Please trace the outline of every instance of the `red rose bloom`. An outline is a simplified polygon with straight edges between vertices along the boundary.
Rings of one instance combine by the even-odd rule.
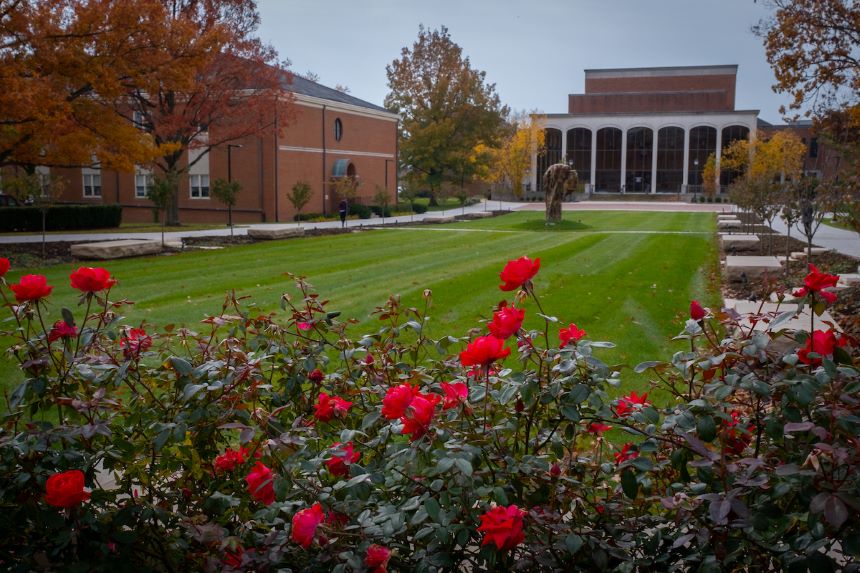
[[[48,341],[53,342],[61,338],[69,338],[76,337],[78,333],[75,326],[69,326],[65,321],[62,320],[55,322],[48,335]]]
[[[216,472],[227,472],[232,471],[238,466],[244,463],[248,458],[248,451],[246,448],[242,447],[235,451],[228,447],[224,453],[216,457],[214,464]]]
[[[636,409],[636,405],[643,407],[649,406],[650,404],[647,400],[647,392],[640,396],[638,396],[635,391],[627,396],[621,397],[618,402],[615,411],[616,417],[623,417],[631,413]]]
[[[49,296],[54,288],[46,283],[46,277],[42,275],[23,275],[20,279],[18,284],[9,285],[15,296],[17,302],[34,301]]]
[[[90,498],[90,493],[84,491],[85,476],[80,470],[71,470],[51,475],[47,480],[46,486],[45,502],[54,507],[69,508],[75,506]]]
[[[347,401],[339,397],[332,397],[323,391],[319,395],[317,404],[315,406],[315,411],[314,416],[319,420],[323,422],[327,422],[331,420],[335,417],[345,417],[353,402]]]
[[[419,395],[419,388],[408,384],[400,384],[400,385],[390,388],[383,399],[382,415],[387,419],[392,420],[397,419],[405,415],[406,410],[416,395]]]
[[[570,341],[576,342],[586,336],[586,331],[577,327],[574,323],[571,323],[568,328],[562,328],[559,333],[560,347],[566,346]]]
[[[315,369],[308,374],[308,379],[312,382],[317,383],[321,382],[324,378],[324,374],[320,369]]]
[[[145,329],[141,328],[140,329],[130,328],[121,339],[120,346],[123,350],[126,358],[138,358],[141,353],[147,351],[152,345],[152,338],[146,334]]]
[[[514,307],[507,307],[506,303],[502,303],[501,309],[494,313],[493,320],[488,324],[488,328],[491,334],[496,337],[501,339],[505,339],[517,333],[521,327],[524,319],[525,309],[518,309]]]
[[[811,365],[820,365],[822,361],[821,357],[832,355],[837,346],[844,346],[848,341],[843,337],[838,340],[832,330],[825,331],[817,330],[809,337],[807,337],[805,346],[797,352],[798,358],[801,362]],[[820,355],[817,359],[809,356],[812,351]]]
[[[444,399],[443,410],[446,410],[457,407],[461,402],[466,403],[468,396],[468,386],[464,383],[453,383],[441,382],[441,386],[445,394]]]
[[[10,268],[10,263],[9,259],[4,257],[0,257],[0,277],[4,277]]]
[[[533,261],[527,257],[523,256],[515,260],[508,261],[500,275],[500,279],[504,282],[499,288],[504,291],[512,291],[522,286],[533,278],[539,270],[540,266],[540,259],[537,258]]]
[[[726,455],[732,455],[739,456],[750,445],[756,426],[751,423],[747,424],[745,428],[739,427],[741,425],[740,414],[736,411],[732,411],[730,420],[721,422],[722,429],[721,438],[723,445],[722,451]]]
[[[460,353],[460,359],[463,366],[488,366],[495,361],[503,359],[510,354],[510,349],[504,347],[504,340],[493,336],[485,336],[477,338],[468,344],[466,349]]]
[[[391,550],[383,546],[372,544],[367,550],[365,560],[365,564],[371,573],[387,573],[387,565],[391,555]]]
[[[598,422],[593,422],[588,425],[587,430],[590,433],[597,435],[601,435],[608,430],[612,429],[612,426],[608,425]]]
[[[275,501],[275,494],[273,486],[273,481],[274,477],[271,469],[260,462],[256,462],[250,473],[246,476],[245,481],[248,483],[247,490],[253,498],[265,505],[269,505]]]
[[[333,476],[342,477],[349,475],[349,465],[358,462],[361,456],[361,452],[355,452],[353,448],[353,442],[349,442],[343,446],[340,442],[333,443],[333,448],[340,447],[340,451],[324,462],[328,470]]]
[[[813,264],[809,264],[810,273],[805,277],[804,282],[805,288],[810,291],[817,292],[822,291],[823,289],[836,286],[840,276],[820,272]]]
[[[638,457],[638,451],[632,449],[634,445],[631,443],[626,443],[620,451],[613,454],[616,460],[616,464],[620,464],[626,461],[631,460]]]
[[[485,534],[481,545],[495,544],[498,549],[502,551],[513,549],[525,540],[523,529],[523,517],[525,512],[513,504],[507,507],[497,506],[492,508],[480,516],[481,524],[477,530]]]
[[[692,300],[690,304],[690,317],[692,320],[699,321],[705,318],[707,312],[700,304],[697,300]]]
[[[112,279],[108,271],[103,268],[81,267],[70,274],[71,287],[86,293],[92,293],[101,291],[107,289],[116,284],[116,280]]]
[[[236,569],[241,568],[245,549],[240,545],[233,551],[226,551],[224,556],[223,563],[229,567]]]
[[[317,527],[325,518],[325,514],[322,509],[321,505],[317,502],[310,508],[299,511],[294,516],[292,522],[291,538],[305,549],[309,548],[313,541],[316,534]]]
[[[410,441],[414,441],[426,434],[435,414],[435,408],[441,399],[441,397],[435,394],[424,395],[419,393],[415,396],[410,404],[406,415],[400,419],[404,426],[401,433],[404,435],[410,435]]]

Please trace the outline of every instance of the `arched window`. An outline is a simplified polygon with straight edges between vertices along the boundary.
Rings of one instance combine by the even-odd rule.
[[[577,173],[580,184],[585,184],[590,182],[591,170],[591,153],[592,133],[590,129],[584,128],[575,128],[567,131],[567,161],[572,162],[573,166]]]
[[[645,127],[630,128],[627,133],[626,174],[625,189],[629,192],[650,192],[651,186],[653,147],[653,130]]]
[[[543,176],[549,166],[561,162],[562,134],[560,130],[552,128],[545,128],[545,150],[544,154],[538,157],[537,166],[537,191],[542,190],[542,182]]]
[[[703,181],[702,173],[708,157],[716,151],[716,128],[705,126],[699,126],[690,130],[690,139],[688,185],[702,186]]]
[[[733,125],[723,128],[721,136],[721,140],[722,154],[734,142],[740,140],[749,140],[749,128],[741,125]],[[720,183],[721,187],[726,187],[732,183],[741,173],[741,171],[724,169],[720,169]]]
[[[621,183],[620,178],[622,147],[622,130],[615,128],[608,127],[598,130],[596,137],[596,157],[595,190],[599,192],[619,192]]]
[[[683,181],[684,137],[684,130],[679,127],[665,127],[658,130],[657,172],[656,191],[663,192],[680,193]]]
[[[334,124],[334,136],[336,141],[340,141],[343,135],[343,127],[342,122],[340,118],[336,118]]]

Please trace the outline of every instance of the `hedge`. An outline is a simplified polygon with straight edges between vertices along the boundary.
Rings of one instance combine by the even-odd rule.
[[[50,231],[59,230],[71,230],[119,227],[122,217],[122,207],[118,205],[55,205],[47,208],[46,229]],[[37,207],[5,207],[0,209],[0,232],[20,231],[25,232],[36,232],[42,230],[42,216],[41,209]]]

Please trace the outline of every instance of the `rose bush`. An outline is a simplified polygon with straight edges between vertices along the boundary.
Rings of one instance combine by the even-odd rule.
[[[610,343],[589,340],[582,328],[552,316],[539,307],[539,261],[521,257],[502,270],[502,291],[518,290],[509,304],[497,306],[484,334],[431,333],[428,311],[433,296],[425,290],[422,309],[406,307],[394,296],[376,311],[377,324],[361,335],[301,278],[294,277],[298,295],[283,295],[281,315],[246,307],[230,294],[220,312],[187,329],[122,324],[123,301],[111,301],[109,272],[85,272],[79,311],[51,308],[47,281],[35,274],[0,289],[12,319],[10,354],[18,360],[25,380],[7,395],[0,440],[0,565],[4,570],[135,571],[631,571],[855,571],[860,545],[860,385],[855,342],[840,336],[782,330],[797,311],[748,317],[694,308],[677,338],[680,349],[667,360],[642,363],[633,369],[652,380],[653,390],[617,392],[628,372],[605,365],[598,356]],[[831,279],[812,277],[805,285],[814,308]],[[539,329],[522,329],[523,313],[540,315]]]

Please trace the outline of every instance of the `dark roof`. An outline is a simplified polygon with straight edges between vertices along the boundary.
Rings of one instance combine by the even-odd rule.
[[[378,111],[383,112],[394,113],[384,108],[360,99],[343,92],[327,87],[315,82],[294,74],[288,75],[284,74],[282,82],[286,90],[294,93],[337,102]]]

